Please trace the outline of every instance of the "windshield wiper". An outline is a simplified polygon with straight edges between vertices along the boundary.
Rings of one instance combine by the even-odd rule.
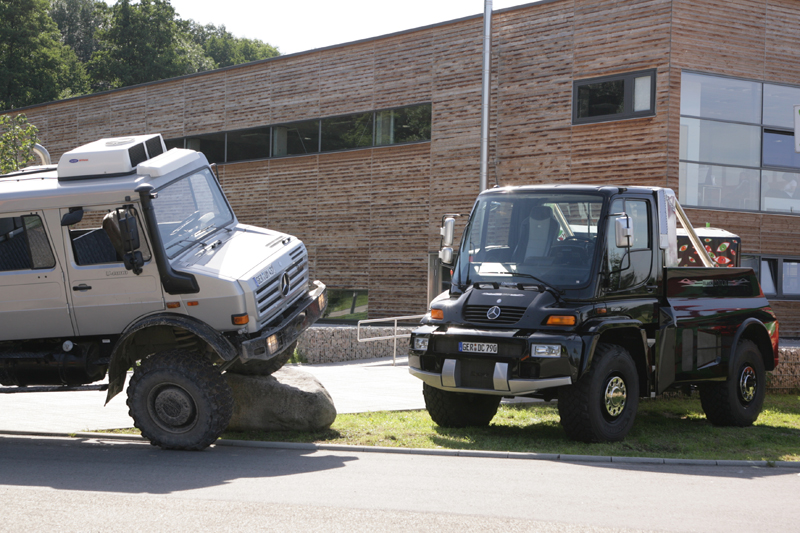
[[[543,280],[531,274],[515,272],[509,272],[481,272],[480,275],[506,275],[530,278],[538,282],[539,284],[539,292],[545,292],[545,290],[549,290],[555,296],[557,300],[561,300],[562,291],[554,287]]]

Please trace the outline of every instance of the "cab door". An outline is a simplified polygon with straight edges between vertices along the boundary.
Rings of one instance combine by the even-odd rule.
[[[141,251],[145,261],[141,274],[137,275],[125,268],[122,260],[102,226],[103,217],[109,212],[122,207],[120,204],[95,207],[83,207],[84,217],[79,223],[61,228],[64,236],[68,289],[78,331],[81,336],[119,334],[138,317],[165,309],[164,297],[156,264],[144,231],[140,231]],[[138,227],[143,228],[141,216],[136,212]],[[70,210],[62,209],[62,217]]]
[[[53,252],[52,241],[49,237],[42,213],[38,212],[0,215],[0,326],[3,340],[68,337],[74,335],[73,326],[70,318],[63,271]]]

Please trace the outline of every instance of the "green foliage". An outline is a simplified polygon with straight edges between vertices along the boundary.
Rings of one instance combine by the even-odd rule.
[[[37,134],[38,130],[34,125],[29,123],[24,114],[0,116],[0,174],[5,174],[24,167],[34,160],[32,149],[38,141]]]
[[[215,69],[278,56],[278,49],[268,44],[256,39],[237,38],[227,31],[224,25],[218,27],[211,24],[203,26],[191,20],[181,23],[184,29],[203,50],[206,55],[214,61]]]
[[[82,63],[88,62],[91,58],[92,54],[100,49],[100,44],[95,35],[96,31],[107,23],[110,8],[104,2],[96,0],[52,0],[49,12],[51,18],[55,21],[62,36],[62,42],[71,48]]]
[[[49,6],[47,0],[3,0],[0,4],[0,109],[10,109],[56,99],[66,91],[71,95],[84,93],[87,87],[87,80],[84,68],[71,48],[61,43],[61,35],[56,24],[49,16],[47,12]]]
[[[99,0],[0,0],[0,109],[10,109],[80,95],[92,91],[106,90],[154,81],[277,56],[279,50],[261,41],[235,37],[222,26],[206,25],[181,20],[168,0],[121,0],[111,7]]]
[[[111,8],[111,15],[108,27],[99,29],[96,34],[101,46],[100,50],[94,53],[88,64],[93,86],[97,89],[110,89],[178,76],[186,73],[185,60],[179,53],[178,47],[180,35],[175,20],[175,11],[167,0],[142,0],[137,4],[132,4],[130,0],[121,0]]]

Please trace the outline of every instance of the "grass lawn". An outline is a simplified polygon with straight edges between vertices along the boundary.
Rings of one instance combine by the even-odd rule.
[[[634,428],[623,442],[604,444],[587,444],[568,441],[560,426],[557,408],[553,405],[533,405],[529,404],[501,406],[490,427],[456,429],[447,429],[436,426],[425,411],[379,412],[355,414],[340,414],[330,429],[322,432],[226,432],[222,438],[232,439],[422,448],[461,449],[614,456],[783,461],[800,461],[800,395],[768,395],[761,416],[752,428],[719,428],[708,423],[696,397],[652,400],[642,398]]]

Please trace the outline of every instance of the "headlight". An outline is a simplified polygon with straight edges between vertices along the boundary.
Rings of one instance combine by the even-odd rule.
[[[560,357],[561,351],[561,345],[543,345],[535,344],[531,346],[531,357]]]
[[[279,346],[279,342],[277,334],[275,334],[270,336],[267,340],[267,345],[269,353],[272,354],[277,351]]]
[[[321,312],[324,311],[326,304],[326,292],[322,291],[324,292],[318,297],[318,305]]]
[[[414,350],[421,351],[427,351],[429,342],[429,338],[425,337],[414,337]]]

